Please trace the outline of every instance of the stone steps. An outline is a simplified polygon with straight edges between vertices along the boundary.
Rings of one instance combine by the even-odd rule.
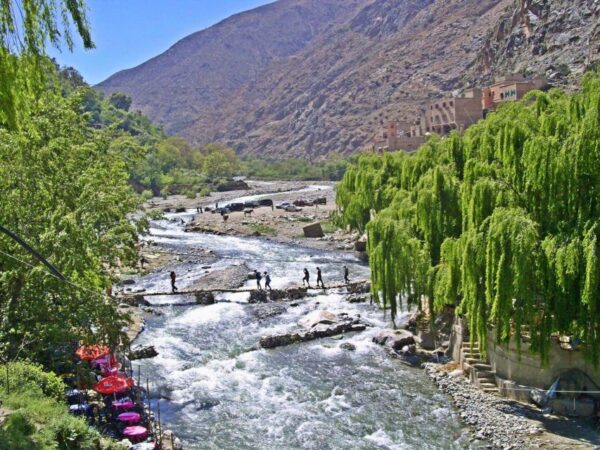
[[[470,344],[470,342],[463,342],[461,351],[463,363],[469,367],[471,371],[471,378],[473,381],[483,392],[497,395],[499,394],[499,390],[496,384],[495,375],[492,366],[482,359],[480,348],[478,343]]]

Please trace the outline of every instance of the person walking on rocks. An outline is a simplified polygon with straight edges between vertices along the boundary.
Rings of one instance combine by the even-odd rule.
[[[271,283],[271,279],[268,273],[265,270],[264,274],[265,282],[265,291],[268,287],[269,290],[272,290],[270,283]]]
[[[349,278],[349,270],[347,266],[345,264],[344,267],[344,280],[345,284],[349,284],[350,283]]]
[[[317,269],[317,287],[319,287],[319,283],[323,289],[325,288],[322,277],[321,270],[318,266]]]
[[[309,273],[307,269],[305,267],[303,270],[304,276],[302,280],[304,286],[305,282],[306,282],[306,284],[310,289],[309,277]]]
[[[261,281],[262,277],[259,271],[257,270],[255,270],[255,274],[257,283],[257,286],[259,290],[262,290]]]
[[[172,291],[173,293],[177,292],[176,281],[176,273],[173,271],[171,271],[170,274],[171,283]]]

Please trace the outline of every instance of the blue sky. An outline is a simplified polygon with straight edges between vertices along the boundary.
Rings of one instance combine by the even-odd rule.
[[[274,0],[87,0],[88,11],[93,39],[96,45],[96,49],[84,51],[79,41],[71,54],[66,48],[60,52],[54,49],[49,49],[49,54],[57,59],[60,64],[75,67],[90,84],[96,84],[116,72],[123,69],[133,67],[166,50],[178,40],[194,32],[208,27],[236,13],[269,3]]]

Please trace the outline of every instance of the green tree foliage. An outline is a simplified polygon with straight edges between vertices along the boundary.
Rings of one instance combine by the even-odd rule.
[[[118,109],[124,110],[125,111],[129,111],[132,101],[131,97],[119,92],[115,92],[109,97],[108,102],[113,106]]]
[[[598,260],[600,225],[600,73],[587,74],[577,95],[568,95],[558,90],[530,93],[523,101],[504,105],[495,113],[467,130],[464,135],[455,134],[443,139],[434,137],[415,154],[364,155],[347,172],[337,191],[337,200],[342,210],[340,223],[368,233],[374,295],[394,314],[404,301],[417,302],[426,295],[437,311],[449,304],[456,305],[469,322],[472,336],[485,349],[487,331],[493,328],[496,342],[505,343],[514,336],[520,344],[522,333],[528,333],[533,349],[546,358],[552,333],[563,333],[582,338],[585,356],[595,363],[600,363],[600,273]]]
[[[19,130],[0,129],[0,223],[20,236],[34,247],[64,274],[70,282],[86,288],[84,290],[49,276],[44,267],[35,263],[27,252],[7,237],[0,237],[0,332],[0,355],[7,358],[26,357],[49,363],[54,349],[63,344],[78,340],[93,341],[101,340],[113,345],[118,344],[125,319],[101,294],[110,283],[114,268],[136,262],[135,246],[140,228],[126,217],[138,209],[138,199],[128,183],[129,174],[122,150],[116,151],[111,130],[91,128],[80,111],[86,97],[79,92],[66,98],[47,90],[31,108],[31,115],[22,118]]]
[[[0,449],[23,450],[70,449],[106,450],[119,448],[115,442],[101,437],[99,433],[90,427],[83,418],[79,418],[69,414],[67,406],[64,402],[64,383],[53,372],[44,372],[40,366],[23,362],[0,365],[0,396],[5,416],[0,424]]]
[[[18,126],[21,115],[26,114],[31,102],[46,88],[45,75],[52,69],[44,55],[47,42],[57,48],[65,43],[70,50],[73,46],[72,31],[73,26],[82,40],[84,48],[94,47],[89,31],[84,2],[80,0],[0,0],[0,124],[14,129]]]
[[[270,160],[259,158],[245,157],[242,161],[242,170],[244,174],[255,179],[272,180],[323,180],[338,181],[342,179],[347,167],[356,158],[344,158],[339,155],[334,154],[322,161],[316,162],[312,162],[302,159]]]

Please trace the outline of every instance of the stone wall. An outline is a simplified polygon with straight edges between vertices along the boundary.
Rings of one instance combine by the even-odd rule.
[[[513,381],[519,384],[546,389],[562,374],[570,369],[578,369],[585,373],[593,380],[600,380],[600,367],[595,368],[584,360],[582,352],[562,349],[558,342],[552,342],[549,353],[549,363],[543,367],[539,356],[529,352],[529,344],[521,343],[521,352],[519,356],[514,338],[508,347],[493,344],[495,333],[491,329],[488,335],[488,355],[489,363],[495,371],[498,377]]]
[[[571,369],[579,369],[600,385],[600,366],[596,368],[584,360],[582,352],[562,349],[558,342],[552,342],[549,354],[549,361],[547,366],[542,366],[539,355],[530,353],[528,343],[522,343],[520,356],[517,350],[514,338],[508,347],[494,344],[495,333],[493,329],[488,332],[488,361],[500,381],[507,382],[505,389],[510,390],[511,386],[521,388],[526,386],[546,389],[562,374]],[[453,324],[448,353],[455,361],[460,361],[460,354],[463,342],[468,342],[467,324],[462,318],[456,317]]]

